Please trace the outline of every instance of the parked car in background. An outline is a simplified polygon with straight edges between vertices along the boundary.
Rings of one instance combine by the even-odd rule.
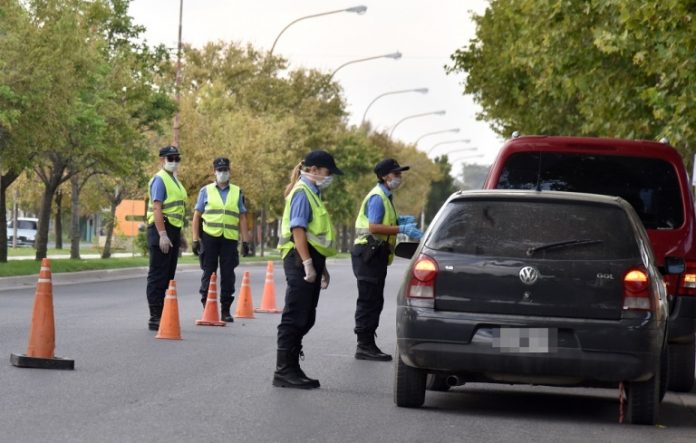
[[[420,245],[402,243],[397,246],[396,255],[413,258],[397,297],[397,344],[394,387],[395,404],[406,407],[422,406],[426,389],[442,390],[469,382],[570,386],[618,386],[623,381],[626,391],[626,419],[632,423],[655,424],[666,386],[668,305],[666,288],[651,249],[649,238],[632,206],[621,198],[577,193],[521,191],[470,191],[453,194],[438,212]],[[671,272],[683,272],[684,262],[680,258],[662,258]]]
[[[503,146],[491,168],[484,187],[488,189],[528,189],[578,192],[620,196],[632,205],[647,231],[659,267],[664,273],[664,257],[668,255],[683,258],[686,263],[686,270],[682,275],[664,275],[670,297],[669,357],[670,361],[669,389],[680,392],[689,392],[694,386],[696,362],[696,225],[693,200],[689,181],[681,155],[671,146],[661,142],[596,138],[535,136],[523,136],[511,139]]]
[[[33,218],[19,217],[17,220],[17,245],[30,245],[34,247],[36,235],[38,228],[38,218]],[[8,244],[11,245],[14,237],[14,226],[11,219],[7,224],[7,234]]]

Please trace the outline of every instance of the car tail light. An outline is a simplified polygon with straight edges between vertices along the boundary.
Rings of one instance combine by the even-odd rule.
[[[421,254],[413,265],[411,272],[411,277],[405,292],[406,298],[410,300],[410,305],[415,305],[431,307],[433,306],[435,291],[435,279],[438,273],[438,267],[436,262],[429,256]]]
[[[625,274],[623,283],[624,289],[623,310],[654,311],[655,307],[649,276],[643,269],[631,269]]]
[[[678,292],[678,295],[696,295],[696,262],[690,261],[686,261],[686,269],[685,273],[681,276],[680,289]]]

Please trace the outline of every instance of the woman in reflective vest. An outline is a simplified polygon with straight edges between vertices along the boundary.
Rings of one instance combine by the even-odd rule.
[[[158,330],[164,302],[165,293],[170,280],[174,279],[178,258],[178,254],[181,242],[181,229],[184,223],[185,207],[187,199],[187,192],[182,183],[176,178],[175,174],[180,164],[181,157],[177,147],[173,146],[167,146],[160,149],[159,155],[162,168],[150,181],[148,187],[149,201],[146,216],[148,225],[147,234],[149,253],[149,267],[146,292],[150,311],[150,317],[148,324],[149,330]]]
[[[421,234],[415,223],[415,216],[398,216],[392,201],[392,192],[401,185],[401,173],[411,168],[407,166],[400,166],[395,159],[386,159],[378,162],[374,169],[379,181],[363,200],[355,224],[357,237],[351,255],[353,271],[357,279],[358,295],[356,306],[354,331],[357,337],[356,359],[380,361],[389,361],[393,358],[379,349],[375,342],[375,336],[384,302],[384,287],[388,266],[392,263],[397,234],[401,233],[420,240]]]
[[[321,385],[318,380],[307,377],[298,364],[302,351],[302,339],[314,325],[320,290],[328,287],[329,275],[325,265],[326,258],[336,254],[334,229],[321,197],[320,189],[324,189],[331,183],[334,174],[343,174],[327,151],[315,150],[306,155],[303,161],[295,167],[285,194],[285,207],[281,224],[281,232],[279,244],[287,283],[285,298],[285,305],[278,329],[278,344],[276,369],[273,379],[273,386],[307,389],[317,388]]]

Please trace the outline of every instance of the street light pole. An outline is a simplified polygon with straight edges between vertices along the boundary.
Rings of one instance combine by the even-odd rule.
[[[430,155],[434,150],[437,147],[445,144],[460,143],[468,143],[472,140],[468,139],[458,139],[456,140],[452,140],[444,141],[434,144],[426,153],[426,155]]]
[[[438,110],[440,111],[436,111],[418,114],[408,116],[403,118],[396,123],[392,128],[389,135],[389,138],[392,138],[394,132],[397,127],[402,123],[407,120],[431,115],[436,115],[441,116],[446,114],[446,110]]]
[[[303,20],[334,14],[345,12],[357,13],[359,15],[365,14],[367,7],[363,5],[360,5],[348,8],[330,11],[304,16],[294,20],[284,27],[280,32],[275,39],[271,48],[269,52],[269,59],[273,52],[275,47],[278,41],[281,36],[289,27],[298,22]]]
[[[179,114],[180,101],[181,68],[182,37],[182,26],[183,4],[183,0],[180,0],[180,7],[179,22],[178,35],[177,58],[175,84],[175,94],[177,106],[177,111],[174,118],[173,137],[173,145],[179,148],[180,112]]]
[[[395,51],[397,52],[392,53],[369,57],[353,60],[344,63],[334,70],[330,75],[328,81],[331,81],[334,76],[338,71],[346,66],[357,63],[383,58],[390,58],[396,60],[401,59],[402,55],[399,51]]]
[[[460,132],[460,128],[453,128],[451,129],[450,129],[435,131],[424,134],[417,139],[414,144],[417,146],[420,141],[424,138],[430,136],[443,133],[450,133],[450,132],[454,133],[458,133]]]
[[[361,122],[361,127],[365,122],[367,113],[372,105],[379,99],[388,95],[415,92],[425,94],[429,92],[429,88],[418,88],[414,89],[410,89],[393,91],[383,93],[374,98],[369,104],[365,110]]]

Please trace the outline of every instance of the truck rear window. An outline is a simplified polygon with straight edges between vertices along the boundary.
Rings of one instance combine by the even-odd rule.
[[[534,189],[589,193],[618,196],[626,200],[633,206],[647,229],[672,229],[680,227],[683,223],[683,212],[680,187],[675,169],[670,163],[659,159],[637,157],[564,153],[530,152],[513,154],[506,160],[497,185],[497,189]]]
[[[485,200],[454,200],[447,205],[428,239],[426,246],[432,249],[469,255],[520,258],[530,258],[529,249],[537,248],[538,252],[533,253],[534,258],[560,260],[564,259],[603,260],[623,259],[640,257],[635,233],[625,212],[619,207],[601,204],[578,202],[519,200],[496,199],[491,201]],[[577,244],[558,247],[547,247],[555,243],[572,242],[577,240]]]

